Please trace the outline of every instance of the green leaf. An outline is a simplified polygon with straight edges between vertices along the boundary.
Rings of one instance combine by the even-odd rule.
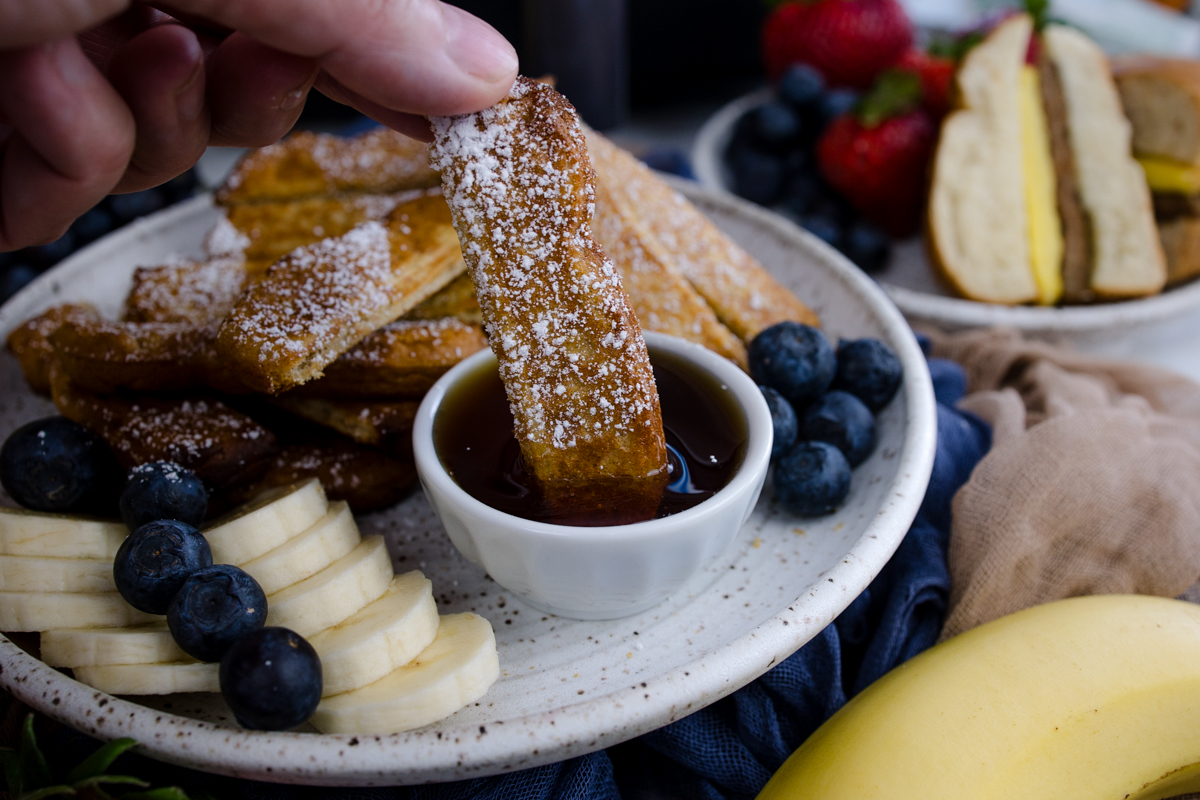
[[[959,63],[971,49],[984,40],[986,34],[980,30],[976,30],[954,37],[935,38],[928,47],[928,52],[932,55],[947,58]]]
[[[189,800],[188,795],[181,789],[177,787],[161,787],[147,791],[124,794],[120,796],[120,800]]]
[[[13,797],[18,797],[23,789],[22,775],[20,758],[15,751],[9,748],[0,748],[0,760],[2,764],[7,790]]]
[[[131,785],[140,788],[145,788],[150,785],[148,782],[132,776],[112,775],[98,775],[77,782],[73,784],[74,788],[80,789],[96,787],[102,784],[110,785]]]
[[[26,794],[20,795],[19,800],[41,800],[45,798],[60,796],[74,796],[76,793],[72,787],[65,785],[56,785],[42,788]]]
[[[856,114],[860,122],[867,128],[874,128],[886,120],[907,112],[919,106],[922,95],[922,86],[919,76],[912,71],[899,69],[889,69],[880,76],[873,87],[859,102],[856,108]]]
[[[51,778],[47,764],[44,757],[38,748],[33,728],[34,715],[31,711],[26,718],[21,731],[19,749],[19,754],[23,778],[24,789],[40,789],[50,784]]]
[[[104,773],[119,756],[137,745],[136,740],[129,738],[120,738],[105,744],[70,771],[66,777],[67,783],[74,784]]]
[[[1049,0],[1024,0],[1025,10],[1029,13],[1033,20],[1035,31],[1040,33],[1049,21],[1048,14],[1050,4]]]

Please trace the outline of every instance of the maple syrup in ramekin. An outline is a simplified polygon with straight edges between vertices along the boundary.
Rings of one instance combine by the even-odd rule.
[[[447,391],[434,422],[433,440],[442,465],[460,487],[476,499],[497,510],[526,519],[561,524],[545,507],[523,464],[504,387],[494,362],[487,362]],[[654,518],[661,518],[692,508],[712,496],[729,482],[745,457],[748,435],[746,416],[726,387],[685,360],[669,353],[650,351],[659,396],[665,436],[670,452],[671,471],[669,483]],[[572,517],[570,525],[588,525],[590,521]],[[607,519],[597,519],[590,524],[611,525]]]

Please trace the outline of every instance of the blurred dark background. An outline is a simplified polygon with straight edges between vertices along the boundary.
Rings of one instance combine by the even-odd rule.
[[[615,118],[606,113],[606,103],[590,104],[569,81],[569,75],[560,75],[560,89],[576,104],[587,122],[604,129],[625,121],[623,114],[651,112],[702,102],[713,106],[741,94],[762,81],[762,69],[758,55],[758,30],[769,8],[763,0],[490,0],[448,0],[490,23],[518,49],[523,74],[537,75],[549,71],[547,62],[574,53],[587,59],[584,65],[608,72],[599,55],[608,50],[603,20],[624,17],[626,80],[622,81],[626,93]],[[353,118],[355,112],[312,93],[302,122],[312,125]]]

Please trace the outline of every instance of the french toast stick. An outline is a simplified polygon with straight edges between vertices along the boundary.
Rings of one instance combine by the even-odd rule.
[[[101,394],[120,390],[151,391],[174,391],[205,386],[233,395],[250,391],[215,353],[214,330],[181,323],[140,323],[103,321],[90,306],[58,306],[30,320],[10,333],[9,343],[34,391],[50,394],[49,369],[52,362],[80,388]],[[327,367],[327,376],[297,389],[293,392],[333,398],[419,398],[448,368],[487,345],[481,329],[450,318],[441,320],[395,322],[373,332]]]
[[[616,147],[598,134],[588,132],[589,153],[596,166],[596,202],[593,226],[597,239],[622,273],[622,283],[643,328],[669,334],[696,342],[747,368],[747,355],[744,343],[719,321],[716,315],[683,275],[670,252],[666,251],[641,221],[636,208],[631,207],[627,194],[610,184],[615,170],[601,166],[608,160],[619,158]]]
[[[371,446],[392,454],[410,456],[412,451],[411,435],[414,421],[421,400],[343,400],[285,394],[274,398],[271,402],[284,410],[301,418],[330,429],[359,443]]]
[[[416,481],[415,467],[411,459],[399,458],[347,440],[331,437],[283,445],[271,460],[264,475],[247,489],[243,489],[231,499],[242,502],[267,489],[288,485],[314,477],[320,479],[328,499],[333,502],[346,501],[356,515],[385,509],[405,498],[412,490]]]
[[[783,321],[794,321],[812,325],[820,324],[816,314],[776,280],[751,256],[728,237],[688,201],[644,165],[597,133],[588,131],[588,145],[601,185],[634,210],[651,236],[665,252],[672,254],[682,273],[713,310],[720,321],[745,342],[751,341],[761,330]]]
[[[619,273],[592,236],[590,222],[594,205],[594,177],[577,115],[566,99],[547,86],[519,76],[506,99],[476,114],[431,119],[435,135],[431,160],[440,173],[514,417],[514,429],[525,465],[542,495],[548,514],[566,522],[616,523],[650,518],[658,506],[668,474],[667,451],[653,374],[639,324],[622,286]]]
[[[437,320],[394,322],[374,332],[326,367],[324,377],[290,391],[288,395],[318,396],[332,398],[420,398],[451,366],[488,345],[481,328],[448,318]]]
[[[238,204],[225,208],[226,218],[241,236],[242,252],[247,261],[272,263],[297,248],[316,243],[327,238],[341,236],[363,222],[383,219],[398,205],[436,191],[420,189],[384,195],[372,194],[309,198]]]
[[[173,461],[194,471],[212,492],[220,492],[257,481],[264,473],[276,451],[275,438],[271,431],[216,399],[207,397],[127,396],[97,394],[79,388],[59,369],[52,371],[52,397],[60,413],[97,433],[110,445],[121,465],[127,469],[150,461]]]
[[[64,304],[49,309],[41,314],[26,321],[12,330],[7,338],[7,347],[17,359],[28,385],[36,394],[51,396],[51,374],[57,363],[57,358],[50,337],[63,324],[68,321],[80,323],[98,321],[102,318],[96,308],[88,304]]]
[[[444,288],[417,306],[404,317],[409,320],[432,320],[453,317],[469,325],[482,326],[482,314],[470,275],[465,273],[452,281]]]
[[[328,364],[380,326],[399,318],[466,270],[445,201],[437,196],[417,199],[396,207],[383,222],[366,222],[341,237],[328,239],[293,252],[274,264],[262,279],[248,288],[219,326],[216,344],[217,352],[249,387],[273,395],[318,377]]]
[[[232,309],[251,277],[251,268],[240,255],[224,255],[202,261],[184,260],[151,267],[137,267],[134,272],[130,292],[126,297],[122,317],[125,321],[144,323],[185,323],[197,326],[216,324]]]
[[[437,187],[438,175],[428,165],[428,145],[389,129],[381,128],[349,139],[326,134],[303,132],[295,134],[274,145],[251,151],[239,162],[216,194],[216,202],[227,205],[274,200],[289,200],[347,192],[383,194],[411,189]]]

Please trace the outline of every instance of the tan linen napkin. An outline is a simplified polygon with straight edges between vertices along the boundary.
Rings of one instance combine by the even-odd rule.
[[[946,335],[931,332],[935,356],[957,360],[967,370],[969,394],[959,405],[994,424],[994,445],[955,497],[948,559],[951,576],[950,608],[942,634],[944,639],[998,617],[1037,604],[1077,595],[1127,592],[1176,597],[1200,578],[1200,385],[1160,368],[1088,357],[1041,342],[1026,341],[1013,330],[985,330]]]

